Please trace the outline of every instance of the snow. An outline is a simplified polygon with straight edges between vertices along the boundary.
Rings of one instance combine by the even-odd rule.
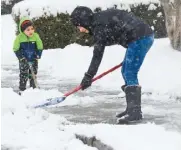
[[[155,10],[157,8],[154,4],[150,4],[148,8],[148,10]]]
[[[159,17],[163,15],[162,12],[159,12],[157,15],[157,17]]]
[[[181,71],[181,53],[172,49],[167,38],[163,39],[156,40],[153,46],[147,55],[143,65],[139,73],[139,78],[140,84],[145,92],[151,92],[157,96],[161,96],[166,95],[173,98],[181,95],[181,83],[180,79]],[[46,70],[49,75],[51,75],[51,82],[56,82],[61,79],[70,79],[75,78],[79,83],[87,69],[89,64],[91,60],[93,48],[87,47],[83,47],[77,44],[73,44],[68,46],[64,49],[57,49],[46,51],[44,51],[42,58],[39,62],[39,68],[40,72]],[[124,59],[125,50],[123,47],[115,45],[115,46],[106,47],[105,53],[101,65],[97,74],[99,74],[120,63]],[[9,65],[18,66],[18,63],[12,49],[12,45],[14,38],[15,40],[15,35],[8,36],[11,34],[7,34],[7,30],[2,30],[3,35],[9,35],[7,36],[3,36],[3,40],[9,42],[2,42],[2,50],[3,50],[1,55],[2,59],[2,65]],[[95,86],[98,85],[104,88],[119,89],[122,84],[124,84],[120,71],[120,68],[112,73],[94,83]],[[2,28],[6,28],[6,19],[9,21],[9,24],[15,24],[11,18],[8,14],[5,18],[5,21],[2,21]],[[15,25],[11,28],[7,28],[9,33],[14,33],[15,29]],[[12,72],[6,70],[2,70],[2,72],[7,74]]]
[[[11,26],[12,24],[12,26],[8,28],[8,32],[7,30],[1,30],[2,34],[2,35],[6,35],[7,36],[3,36],[2,39],[3,41],[7,41],[8,42],[3,42],[1,43],[1,47],[3,51],[1,51],[1,64],[7,65],[10,64],[17,64],[17,60],[14,56],[14,54],[12,48],[15,37],[16,37],[15,34],[16,27],[14,21],[13,21],[11,16],[9,15],[3,15],[1,23],[2,21],[1,28],[3,29],[7,27],[7,21]],[[11,34],[8,34],[9,33]],[[9,44],[10,43],[12,44]]]
[[[96,138],[106,144],[111,146],[116,150],[120,150],[120,146],[124,150],[151,150],[153,149],[158,150],[162,149],[167,150],[180,150],[181,146],[181,134],[176,132],[166,130],[162,127],[149,123],[144,125],[126,126],[120,126],[104,124],[91,125],[85,124],[79,124],[75,125],[68,121],[64,118],[59,115],[54,115],[47,112],[41,109],[33,109],[29,108],[27,102],[32,100],[32,104],[35,97],[31,96],[31,100],[26,97],[22,96],[22,97],[13,92],[12,89],[4,89],[3,87],[2,91],[3,95],[2,108],[2,147],[5,147],[13,149],[34,150],[47,150],[51,149],[58,150],[62,149],[71,150],[97,150],[94,148],[88,147],[81,142],[75,138],[75,134],[83,135],[89,137],[96,136]],[[35,91],[35,95],[43,95],[42,91]],[[129,144],[131,140],[132,144]]]
[[[128,149],[129,150],[157,150],[175,150],[180,148],[180,144],[178,142],[180,141],[180,137],[177,133],[169,132],[165,132],[164,128],[157,126],[153,124],[131,126],[119,126],[111,125],[99,124],[94,126],[90,125],[69,125],[66,127],[70,132],[72,129],[72,132],[77,133],[77,132],[81,135],[85,135],[89,137],[92,137],[96,135],[96,138],[101,140],[103,142],[109,144],[107,145],[112,145],[113,149],[118,150],[122,149],[124,150]],[[106,132],[105,134],[105,131],[109,131],[109,135],[108,137]],[[174,139],[170,139],[166,137],[175,137]],[[160,139],[160,135],[163,135],[162,139]],[[140,146],[141,142],[143,144]],[[141,130],[141,135],[140,133]]]
[[[168,39],[159,39],[161,40],[156,40],[153,46],[149,52],[139,73],[139,80],[144,90],[153,92],[154,93],[167,94],[171,95],[180,96],[181,92],[181,83],[179,79],[181,72],[181,59],[180,61],[181,54],[180,52],[172,50]],[[43,58],[40,62],[40,68],[44,70],[47,69],[53,78],[76,78],[78,81],[82,78],[88,67],[91,60],[93,48],[85,47],[76,44],[68,45],[65,49],[57,49],[44,52]],[[118,64],[124,59],[125,49],[120,46],[115,45],[115,46],[106,47],[103,60],[102,60],[100,68],[97,74],[99,74]],[[120,88],[120,85],[124,84],[123,80],[121,76],[120,69],[119,69],[114,72],[100,80],[94,84],[101,86],[105,88]],[[52,57],[51,63],[47,62],[47,60]]]
[[[144,125],[126,126],[120,126],[104,124],[91,125],[85,124],[80,124],[74,125],[59,115],[54,115],[47,112],[41,109],[31,109],[27,107],[26,101],[30,101],[31,100],[19,96],[10,89],[2,89],[3,96],[2,107],[2,147],[5,147],[13,149],[34,150],[47,150],[51,149],[58,150],[62,149],[71,150],[97,150],[94,148],[88,147],[81,142],[75,138],[75,134],[84,135],[90,137],[94,136],[98,139],[117,150],[123,149],[124,150],[151,150],[153,149],[158,150],[162,149],[167,150],[180,150],[181,146],[181,134],[171,131],[166,131],[163,127],[154,125],[150,123]],[[132,144],[129,144],[131,140]]]
[[[2,137],[1,144],[3,148],[30,150],[58,150],[62,149],[71,150],[96,150],[96,149],[83,144],[82,142],[75,138],[75,133],[88,136],[94,136],[101,141],[117,150],[123,149],[124,150],[162,150],[181,150],[181,133],[177,131],[170,129],[169,130],[162,126],[151,123],[131,126],[123,126],[104,124],[97,124],[93,125],[85,124],[75,124],[70,122],[59,114],[52,114],[42,109],[32,109],[31,106],[47,98],[54,96],[61,96],[62,94],[56,89],[47,90],[41,89],[32,90],[32,89],[27,90],[22,96],[17,95],[11,88],[1,88],[2,94],[1,118],[2,122]],[[180,78],[181,72],[181,53],[173,50],[169,44],[169,40],[167,39],[162,39],[156,40],[153,46],[149,52],[140,71],[139,79],[144,91],[152,92],[151,99],[157,100],[163,97],[169,97],[167,100],[175,102],[175,97],[181,95],[181,82]],[[65,80],[75,79],[79,83],[90,62],[92,54],[93,48],[80,46],[76,44],[72,44],[63,49],[56,49],[43,52],[42,58],[39,62],[39,75],[46,69],[50,82],[56,82],[60,80]],[[12,46],[15,35],[15,24],[10,15],[6,15],[2,17],[2,49],[1,54],[2,62],[1,60],[2,66],[7,66],[17,68],[18,64],[17,60],[12,50]],[[98,74],[120,63],[124,57],[125,49],[120,46],[115,45],[106,48],[104,57],[99,70]],[[120,85],[124,84],[119,68],[118,70],[103,78],[91,86],[98,86],[104,89],[108,88],[115,89],[120,89]],[[96,102],[90,97],[85,97],[80,99],[72,95],[65,100],[60,106],[71,105],[81,105],[85,106]],[[2,70],[2,77],[12,72],[11,70]],[[151,111],[151,108],[142,108],[146,111]],[[18,79],[18,74],[14,74],[13,76]],[[13,25],[10,29],[9,25]]]
[[[58,12],[59,13],[68,13],[70,14],[76,6],[87,6],[91,8],[93,11],[96,7],[100,7],[104,10],[108,8],[112,7],[115,5],[117,5],[119,9],[125,9],[130,10],[130,4],[139,4],[137,3],[147,4],[151,2],[158,3],[160,4],[159,0],[121,0],[123,1],[117,0],[98,0],[100,1],[94,0],[89,1],[81,0],[73,0],[75,1],[69,0],[64,1],[60,0],[25,0],[21,2],[20,2],[13,7],[12,13],[13,15],[22,17],[23,16],[28,16],[31,18],[36,18],[42,16],[47,16],[52,15],[56,16]]]
[[[3,96],[2,107],[3,105],[2,112],[2,145],[5,147],[11,147],[14,149],[35,150],[48,150],[52,149],[56,150],[65,149],[72,150],[75,148],[71,145],[68,144],[72,142],[75,147],[79,147],[80,149],[91,150],[95,149],[88,148],[79,141],[75,139],[74,133],[68,133],[64,131],[64,124],[70,123],[66,119],[61,117],[58,115],[54,115],[50,114],[43,110],[39,109],[34,110],[28,109],[26,104],[25,106],[24,100],[28,100],[22,98],[15,93],[10,89],[2,89]]]

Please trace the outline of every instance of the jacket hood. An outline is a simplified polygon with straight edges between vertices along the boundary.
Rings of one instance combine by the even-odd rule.
[[[73,25],[77,26],[81,26],[89,30],[92,28],[92,22],[93,14],[94,14],[90,8],[82,6],[79,6],[75,8],[71,15],[71,21],[73,24]]]

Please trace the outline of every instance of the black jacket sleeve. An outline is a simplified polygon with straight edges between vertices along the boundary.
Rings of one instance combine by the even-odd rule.
[[[97,43],[94,47],[93,55],[89,68],[87,72],[89,74],[93,77],[97,72],[100,64],[102,60],[103,55],[105,46],[101,45],[97,45]]]
[[[103,33],[98,27],[96,31],[95,29],[94,35],[94,39],[95,43],[94,47],[93,56],[88,70],[87,73],[93,77],[95,75],[96,75],[97,72],[103,57],[105,46]]]

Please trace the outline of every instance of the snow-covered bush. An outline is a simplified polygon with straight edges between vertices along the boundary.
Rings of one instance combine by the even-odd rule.
[[[8,14],[10,14],[12,10],[12,8],[14,5],[15,4],[23,0],[1,0],[1,15]]]
[[[163,10],[158,0],[122,0],[120,4],[120,0],[101,0],[97,1],[93,0],[92,1],[78,0],[68,0],[64,1],[60,0],[25,0],[15,5],[12,12],[13,17],[17,24],[19,23],[19,19],[24,16],[29,16],[33,20],[37,30],[39,33],[44,43],[45,49],[52,48],[63,48],[67,45],[74,42],[78,43],[82,45],[92,45],[92,38],[87,35],[78,33],[75,28],[70,22],[69,17],[70,14],[76,6],[80,5],[89,7],[95,12],[111,8],[123,9],[129,12],[132,12],[147,22],[155,31],[155,37],[159,38],[167,36],[166,33],[165,22]]]

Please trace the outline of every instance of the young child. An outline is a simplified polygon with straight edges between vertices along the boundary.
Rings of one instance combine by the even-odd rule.
[[[32,21],[27,18],[23,18],[20,20],[19,27],[19,35],[15,38],[13,49],[19,61],[19,67],[20,73],[19,78],[20,76],[19,87],[19,93],[21,96],[22,91],[26,90],[26,86],[28,78],[30,81],[30,87],[35,88],[36,88],[35,82],[34,82],[30,68],[30,64],[32,65],[32,69],[35,75],[37,75],[38,65],[38,59],[40,59],[42,54],[43,46],[42,42],[39,36],[35,31]]]

